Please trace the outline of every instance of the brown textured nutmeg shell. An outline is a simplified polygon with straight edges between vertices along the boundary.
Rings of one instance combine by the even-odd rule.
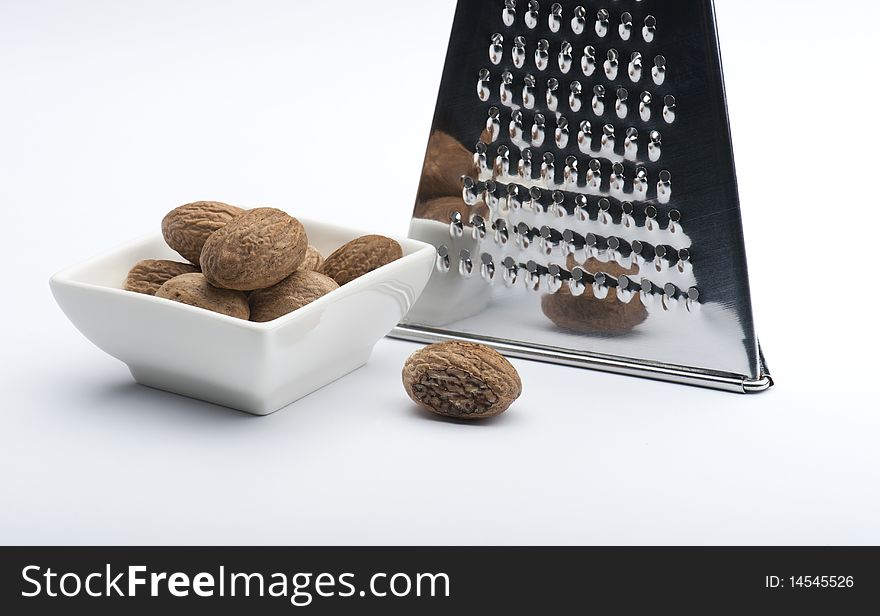
[[[279,282],[298,269],[304,260],[308,244],[307,235],[301,223],[297,219],[282,211],[272,208],[258,208],[247,211],[211,235],[205,243],[200,260],[202,272],[212,285],[223,288],[245,291],[267,288]]]
[[[405,363],[402,373],[403,386],[413,401],[436,414],[462,419],[483,419],[496,416],[506,411],[522,392],[521,380],[515,368],[498,352],[486,346],[472,343],[453,341],[429,345],[412,354]]]
[[[171,211],[163,218],[162,225],[163,237],[168,245],[191,263],[198,265],[203,247],[209,236],[246,210],[217,201],[200,201],[183,205]]]
[[[123,286],[124,290],[150,295],[154,295],[165,282],[179,275],[199,272],[198,268],[192,264],[166,260],[149,259],[138,262],[129,272]]]
[[[319,271],[320,267],[323,263],[324,259],[323,255],[313,246],[309,244],[302,264],[299,266],[298,271],[308,270],[311,271]]]
[[[636,298],[628,303],[618,302],[616,289],[610,289],[606,299],[597,299],[589,287],[582,296],[575,297],[571,294],[568,286],[563,286],[560,291],[552,295],[545,295],[541,300],[542,311],[557,327],[579,333],[615,335],[624,335],[646,320],[648,312],[645,306]],[[627,269],[614,262],[604,263],[591,259],[582,267],[592,272],[604,272],[616,278],[624,274],[633,275],[637,273],[637,268]],[[570,257],[568,263],[570,269],[577,264]]]
[[[177,276],[164,283],[155,296],[202,308],[230,316],[247,320],[250,314],[247,296],[243,292],[218,288],[211,285],[200,272]]]
[[[458,141],[443,131],[435,130],[429,140],[419,191],[420,200],[429,200],[437,197],[461,195],[462,185],[461,179],[462,175],[475,176],[476,172],[473,153]]]
[[[467,205],[460,196],[456,197],[443,197],[430,200],[417,202],[414,212],[414,217],[422,219],[440,221],[438,222],[449,223],[453,212],[460,212],[466,224],[472,215],[480,215],[489,222],[488,218],[490,214],[488,206],[481,202],[472,207]]]
[[[332,278],[310,270],[299,270],[274,286],[252,292],[249,297],[250,309],[250,320],[257,322],[265,322],[273,320],[298,309],[339,288],[339,286]]]
[[[392,239],[381,235],[366,235],[352,240],[339,248],[326,258],[319,271],[323,274],[332,278],[341,286],[367,273],[394,261],[402,257],[402,249],[399,243]]]

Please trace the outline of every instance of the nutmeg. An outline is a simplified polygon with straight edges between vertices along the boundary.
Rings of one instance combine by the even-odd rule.
[[[483,419],[496,416],[506,411],[522,392],[521,380],[515,368],[495,350],[483,345],[465,342],[454,341],[429,345],[412,354],[404,365],[402,376],[404,387],[411,399],[423,407],[439,415],[462,419]]]
[[[156,292],[156,296],[178,302],[202,308],[230,316],[247,320],[250,314],[247,297],[243,292],[218,288],[211,285],[201,273],[192,273],[178,276],[169,280]]]
[[[257,322],[267,322],[294,311],[339,288],[338,284],[332,279],[320,273],[308,270],[299,270],[274,286],[264,289],[254,291],[249,295],[250,313],[250,320]]]
[[[460,195],[462,188],[461,176],[465,175],[475,176],[477,171],[474,162],[474,156],[472,152],[458,141],[443,131],[435,130],[429,140],[419,191],[419,198],[424,201],[439,197]]]
[[[161,226],[164,239],[169,246],[193,264],[198,265],[200,261],[200,256],[204,245],[210,235],[244,212],[242,208],[215,201],[200,201],[186,204],[174,209],[163,218]]]
[[[392,239],[379,235],[367,235],[352,240],[339,248],[326,258],[318,271],[332,278],[341,286],[367,273],[394,261],[402,257],[402,249],[399,243]]]
[[[280,210],[272,208],[256,208],[245,212],[212,234],[204,244],[200,260],[202,272],[210,283],[218,287],[243,291],[250,291],[275,285],[298,269],[305,258],[308,242],[306,233],[301,223],[295,218]]]
[[[443,197],[417,203],[414,212],[414,217],[429,220],[434,220],[445,223],[449,223],[454,212],[460,212],[464,221],[468,222],[473,215],[478,215],[487,220],[487,224],[492,222],[488,220],[490,214],[488,206],[481,202],[471,208],[464,202],[460,195],[456,197]]]
[[[147,259],[139,262],[130,270],[124,283],[124,290],[150,295],[154,295],[165,282],[179,275],[198,272],[198,268],[191,264],[167,260]]]
[[[299,271],[305,270],[318,271],[323,263],[324,259],[323,255],[313,246],[309,243],[303,262],[299,267]]]
[[[591,334],[621,335],[627,333],[646,320],[648,313],[646,308],[637,298],[625,304],[617,299],[617,289],[610,289],[606,299],[596,298],[589,287],[582,296],[573,296],[568,286],[563,286],[557,293],[543,296],[541,302],[542,311],[556,326],[573,332]],[[637,268],[626,269],[614,262],[604,263],[591,259],[582,267],[592,272],[604,272],[616,278],[624,274],[633,275],[637,274]],[[570,257],[568,262],[569,270],[577,264]]]

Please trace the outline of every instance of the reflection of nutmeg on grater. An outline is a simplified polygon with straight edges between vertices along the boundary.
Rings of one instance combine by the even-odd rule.
[[[595,297],[589,285],[582,296],[573,296],[568,285],[564,285],[556,294],[543,296],[541,304],[543,312],[557,327],[579,333],[617,335],[626,334],[644,321],[648,315],[647,309],[637,297],[628,303],[623,303],[617,299],[617,290],[613,288],[609,290],[607,297],[603,299]],[[626,269],[614,262],[604,263],[590,258],[582,267],[592,273],[604,273],[617,278],[623,275],[637,275],[638,268]],[[569,270],[578,264],[570,256],[568,262]]]
[[[419,199],[425,201],[439,197],[449,197],[462,194],[462,175],[474,176],[476,172],[473,153],[466,148],[458,141],[443,131],[435,130],[429,140],[419,191]]]
[[[452,215],[456,212],[460,213],[464,222],[467,223],[472,215],[478,215],[488,220],[489,210],[485,203],[481,202],[474,206],[468,206],[463,200],[461,196],[436,198],[428,201],[419,201],[415,206],[414,217],[422,219],[439,221],[445,223],[450,223]]]

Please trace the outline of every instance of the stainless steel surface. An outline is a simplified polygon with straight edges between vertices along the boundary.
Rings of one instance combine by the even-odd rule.
[[[756,379],[748,379],[742,375],[696,369],[679,366],[647,363],[610,356],[592,355],[586,352],[569,352],[554,348],[543,348],[532,345],[525,345],[458,333],[451,333],[444,330],[402,325],[394,329],[389,336],[394,338],[428,344],[453,340],[465,340],[489,345],[505,355],[523,359],[550,362],[575,367],[594,369],[627,376],[635,376],[678,384],[705,387],[743,394],[764,392],[774,384],[761,356],[763,375]]]
[[[753,323],[735,173],[712,0],[622,0],[611,3],[483,0],[459,0],[410,235],[438,246],[438,266],[429,287],[394,335],[417,340],[458,338],[484,341],[511,355],[742,392],[760,391],[772,384],[761,356]]]

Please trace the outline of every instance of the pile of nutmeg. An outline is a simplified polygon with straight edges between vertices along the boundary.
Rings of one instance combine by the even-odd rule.
[[[168,213],[161,222],[164,241],[188,262],[152,259],[139,262],[130,271],[124,283],[125,290],[153,295],[235,317],[258,322],[271,321],[306,305],[360,276],[402,257],[402,248],[395,240],[379,235],[369,235],[357,238],[339,248],[325,259],[309,242],[303,225],[295,218],[280,210],[272,208],[244,209],[216,201],[201,201],[180,206]]]

